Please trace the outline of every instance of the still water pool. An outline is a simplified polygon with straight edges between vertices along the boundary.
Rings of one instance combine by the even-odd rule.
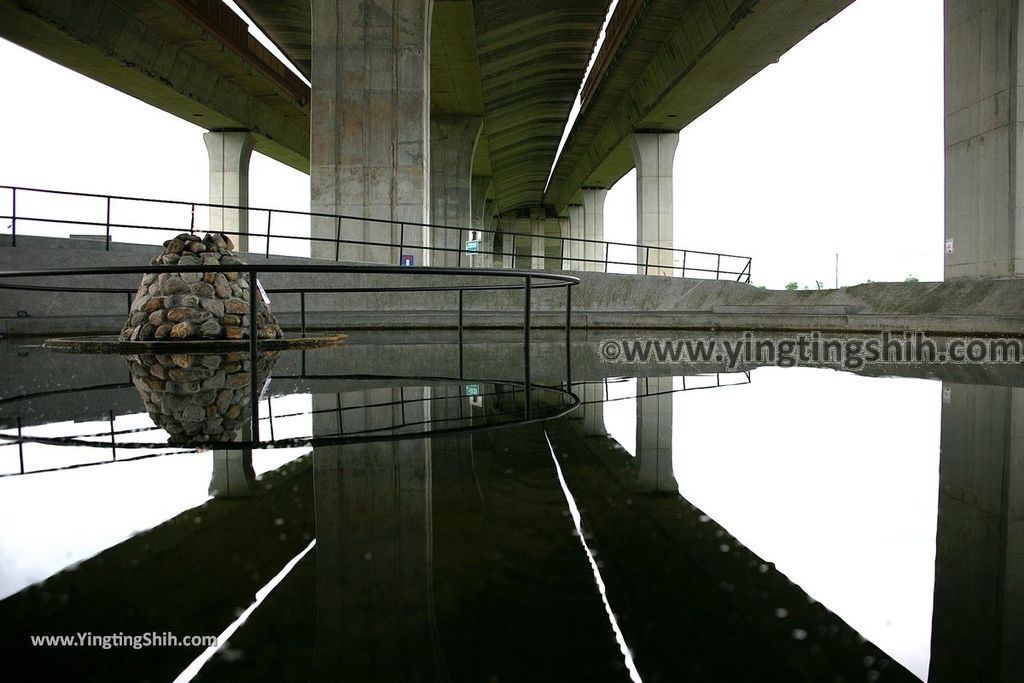
[[[445,338],[356,336],[343,348],[268,354],[257,365],[255,402],[248,359],[240,355],[78,355],[45,351],[34,341],[6,341],[0,364],[0,652],[28,680],[267,681],[1020,681],[1024,630],[1024,400],[1019,372],[992,368],[892,367],[877,376],[819,368],[628,367],[602,366],[594,362],[594,343],[538,339],[526,365],[520,342],[487,337],[455,345]],[[37,636],[66,636],[68,644],[32,642]],[[191,636],[217,636],[216,645],[185,642]]]

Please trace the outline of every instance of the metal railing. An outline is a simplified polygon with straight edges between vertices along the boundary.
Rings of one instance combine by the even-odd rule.
[[[670,274],[674,276],[722,279],[750,282],[752,258],[740,255],[562,236],[541,235],[314,212],[63,191],[0,184],[0,210],[9,209],[0,219],[9,223],[11,246],[17,246],[18,233],[29,225],[92,229],[109,251],[115,232],[127,231],[130,236],[168,239],[182,232],[193,234],[209,229],[210,222],[201,214],[210,210],[245,212],[248,219],[248,231],[216,230],[249,240],[249,253],[260,253],[266,258],[287,252],[271,246],[306,247],[312,257],[336,261],[399,264],[404,256],[423,253],[442,267],[468,268],[477,266],[485,256],[502,266],[541,261],[545,269],[608,272],[613,268],[633,268],[640,274]],[[536,241],[557,242],[558,257],[534,252]],[[468,251],[464,246],[474,232],[481,235],[483,251]],[[279,228],[283,222],[296,234],[289,234]],[[57,215],[61,202],[70,213]],[[429,233],[432,244],[423,244],[423,234]]]
[[[12,284],[4,281],[44,278],[51,282],[54,278],[171,273],[246,273],[249,285],[247,348],[250,362],[249,387],[251,396],[258,396],[257,360],[261,347],[270,345],[258,338],[257,323],[259,289],[257,282],[259,273],[320,274],[389,274],[407,277],[449,275],[479,279],[520,280],[522,284],[486,282],[480,284],[426,285],[326,288],[315,290],[323,292],[354,291],[368,293],[458,291],[457,319],[460,340],[463,332],[465,296],[466,291],[520,290],[524,293],[522,310],[524,369],[523,387],[533,387],[530,372],[532,297],[534,289],[565,288],[565,331],[567,348],[571,339],[572,287],[579,283],[579,278],[563,274],[513,270],[437,268],[359,265],[323,265],[234,264],[229,265],[154,265],[142,267],[75,268],[0,272],[0,289],[72,292],[104,292],[127,297],[130,311],[134,291],[113,287],[74,287],[63,285]],[[253,443],[260,443],[258,402],[253,401],[251,424]],[[531,391],[525,391],[525,420],[533,421]],[[177,352],[188,352],[189,342],[173,344]],[[302,296],[302,316],[305,321],[305,300]]]

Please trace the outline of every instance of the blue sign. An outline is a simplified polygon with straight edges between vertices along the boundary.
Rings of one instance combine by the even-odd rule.
[[[480,388],[478,384],[467,384],[466,387],[466,396],[479,396],[480,392]]]
[[[414,254],[402,254],[400,258],[400,266],[414,266]]]
[[[467,240],[465,244],[465,251],[471,253],[478,253],[480,241],[478,240]]]

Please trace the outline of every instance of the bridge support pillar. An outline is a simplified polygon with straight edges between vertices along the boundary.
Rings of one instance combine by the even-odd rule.
[[[633,153],[636,170],[637,238],[636,242],[640,247],[637,254],[637,274],[672,276],[673,272],[673,253],[667,249],[673,249],[673,160],[678,141],[678,132],[659,132],[655,133],[636,133],[633,137]]]
[[[638,473],[638,491],[678,494],[678,486],[673,473],[672,452],[673,414],[673,377],[637,378],[636,426]]]
[[[583,188],[581,192],[583,204],[584,222],[584,235],[587,240],[604,241],[604,206],[607,195],[607,189],[599,188]],[[589,241],[584,247],[584,258],[588,259],[582,270],[588,271],[601,272],[605,270],[604,262],[606,255],[603,246]]]
[[[248,182],[249,164],[253,147],[253,138],[249,131],[226,130],[206,132],[203,136],[208,153],[209,167],[209,195],[211,204],[245,207],[249,205],[249,186]],[[229,233],[239,252],[249,251],[248,236],[248,210],[241,208],[237,209],[211,208],[209,214],[209,230]]]
[[[479,252],[474,258],[474,267],[489,268],[493,266],[493,232],[484,232],[490,230],[490,218],[493,207],[493,202],[489,202],[486,197],[493,179],[489,176],[472,176],[471,206],[472,216],[472,228],[481,231],[480,238]]]
[[[313,211],[424,224],[429,218],[429,87],[430,25],[432,0],[396,0],[384,4],[311,0],[312,90],[310,108],[310,149],[311,203]],[[313,242],[312,257],[367,262],[398,264],[398,248],[353,244],[334,245],[337,229],[346,240],[399,243],[401,226],[355,220],[338,222],[333,218],[314,218],[312,228],[313,237],[331,241]],[[416,265],[424,265],[423,229],[404,229],[405,253],[414,254]]]
[[[532,218],[530,221],[530,228],[533,236],[531,241],[532,247],[532,270],[547,270],[546,247],[546,231],[547,227],[545,218]]]
[[[583,258],[583,243],[575,240],[581,240],[585,238],[584,225],[584,212],[582,204],[570,204],[568,207],[569,221],[569,235],[570,240],[567,245],[569,257],[569,262],[567,268],[573,270],[585,270],[584,265],[579,259]]]
[[[432,251],[430,261],[432,266],[447,267],[469,267],[470,263],[464,251],[464,243],[472,223],[472,166],[475,149],[482,127],[482,120],[478,117],[450,115],[431,115],[430,166],[431,223],[442,226],[450,226],[461,230],[443,230],[431,229],[430,243],[435,249],[442,248],[449,251]]]
[[[1018,3],[1007,0],[946,0],[945,5],[945,278],[1024,276],[1024,135],[1024,102],[1016,95],[1024,84],[1024,53],[1019,50],[1022,33],[1022,10]]]

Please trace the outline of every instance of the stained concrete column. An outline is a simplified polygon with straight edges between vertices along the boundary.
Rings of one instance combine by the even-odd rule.
[[[584,236],[587,240],[604,241],[604,205],[607,194],[607,189],[597,188],[582,188],[581,193],[583,203],[584,223]],[[603,246],[594,242],[586,242],[584,248],[584,258],[589,259],[582,269],[588,271],[604,271],[605,252]]]
[[[530,232],[532,235],[531,245],[533,258],[531,266],[533,270],[545,270],[547,266],[546,249],[546,218],[530,218]]]
[[[943,384],[935,584],[929,681],[933,683],[960,681],[1010,682],[1019,680],[1024,663],[1024,589],[1024,389],[999,386]]]
[[[1008,0],[945,0],[945,277],[1003,277],[1024,275],[1024,136],[1020,135],[1024,117],[1018,92],[1024,84],[1023,53],[1020,48],[1022,14],[1019,3]]]
[[[251,497],[256,492],[256,479],[252,463],[252,449],[218,449],[213,451],[213,468],[211,480],[209,487],[209,494],[217,498],[232,498]]]
[[[490,176],[473,176],[471,197],[472,227],[477,230],[481,231],[480,238],[480,251],[474,258],[474,267],[488,268],[492,266],[493,260],[493,233],[489,231],[490,214],[487,212],[493,208],[493,204],[486,199],[492,179]]]
[[[478,117],[447,115],[432,115],[430,147],[431,167],[431,224],[459,229],[431,229],[430,242],[434,250],[431,255],[431,265],[446,267],[467,267],[471,264],[464,253],[464,246],[472,221],[472,169],[473,157],[482,126],[482,120]]]
[[[495,226],[493,217],[494,201],[484,199],[478,217],[480,228],[483,231],[481,235],[481,258],[480,267],[490,268],[493,267],[500,267],[501,260],[497,258],[495,251],[497,246],[495,239]],[[475,207],[473,213],[477,213]]]
[[[672,431],[673,377],[637,378],[636,424],[637,446],[636,458],[639,467],[637,477],[638,489],[642,491],[678,494],[678,486],[673,474],[672,451]]]
[[[209,131],[203,135],[208,154],[209,166],[209,195],[211,204],[245,207],[249,205],[249,190],[248,179],[249,163],[253,147],[253,138],[249,131]],[[209,225],[210,231],[220,231],[229,233],[239,252],[248,252],[248,209],[224,209],[210,207]]]
[[[637,234],[636,244],[641,245],[637,254],[637,274],[672,276],[673,253],[667,250],[673,249],[673,191],[672,182],[673,160],[678,141],[678,132],[634,133],[632,149],[636,168]]]
[[[311,0],[312,88],[310,110],[311,205],[314,212],[422,223],[429,222],[429,42],[432,0],[394,0],[384,3]],[[346,219],[339,227],[344,239],[399,244],[400,226]],[[398,247],[342,244],[338,253],[341,260],[398,264]],[[339,225],[334,218],[315,218],[312,227],[313,237],[334,240]],[[313,257],[335,259],[334,242],[313,242]],[[405,228],[404,244],[421,245],[425,242],[422,228]],[[426,262],[422,248],[405,248],[420,266]]]
[[[583,256],[583,243],[577,241],[585,238],[584,222],[584,214],[582,204],[570,204],[568,207],[569,219],[569,235],[571,239],[568,245],[570,261],[567,267],[572,270],[583,270],[583,264],[579,261]]]

